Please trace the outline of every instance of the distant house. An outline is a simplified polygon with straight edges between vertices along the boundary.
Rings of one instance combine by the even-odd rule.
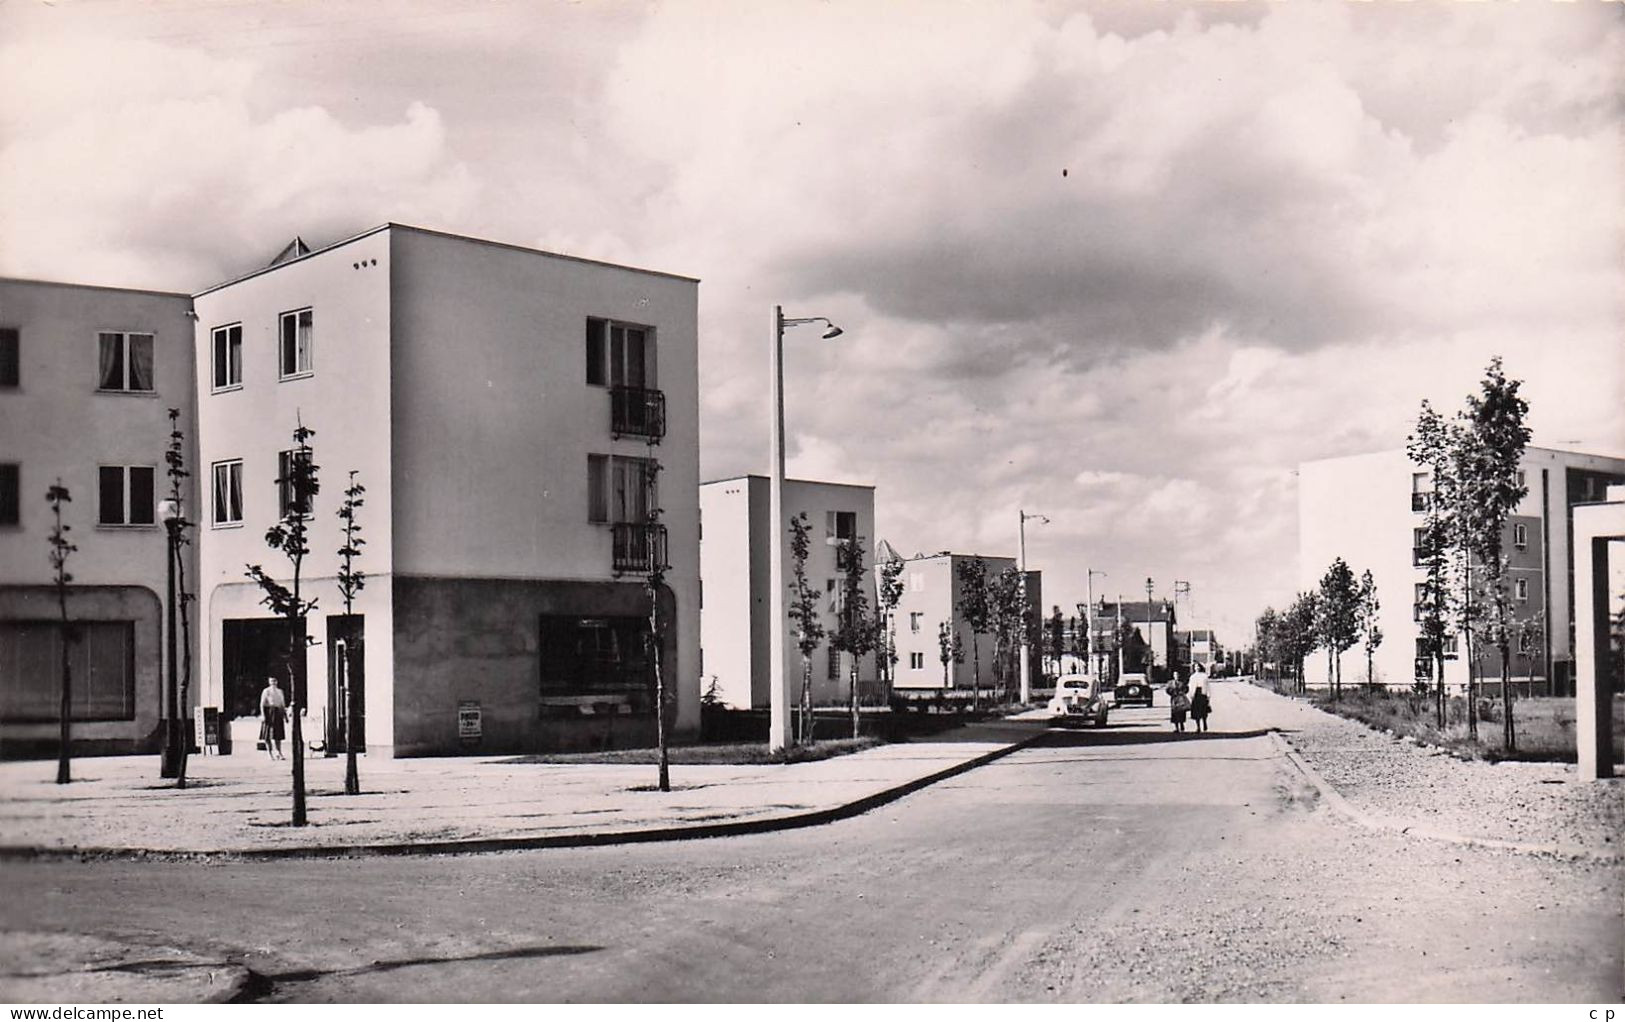
[[[705,598],[700,621],[704,682],[724,704],[736,708],[767,708],[770,703],[770,545],[777,541],[783,554],[786,586],[793,570],[790,528],[774,529],[769,517],[770,481],[767,476],[747,475],[707,482],[700,487],[701,525],[700,556]],[[856,542],[865,553],[865,570],[873,569],[869,552],[874,549],[874,486],[787,478],[783,495],[785,518],[806,514],[812,543],[805,570],[813,587],[821,594],[820,610],[826,630],[836,627],[848,543]],[[851,656],[834,651],[826,639],[813,658],[812,695],[815,706],[847,705],[850,695]],[[785,671],[793,692],[799,693],[803,669],[792,622],[786,621]],[[871,657],[859,664],[859,686],[873,686],[877,674]],[[874,609],[873,584],[866,589]]]
[[[1169,601],[1108,601],[1102,598],[1093,611],[1093,648],[1097,663],[1108,676],[1114,677],[1123,672],[1144,672],[1144,650],[1149,649],[1154,663],[1154,680],[1163,681],[1169,677],[1169,667],[1177,650],[1175,631],[1177,620],[1174,604]],[[1134,636],[1126,644],[1118,639],[1124,625],[1133,630]]]
[[[944,552],[905,559],[902,573],[903,593],[893,618],[898,661],[893,689],[916,693],[945,690],[971,690],[978,673],[983,691],[992,689],[995,681],[993,635],[983,633],[974,644],[971,630],[960,610],[963,594],[958,568],[978,555]],[[945,673],[938,632],[944,622],[962,641],[964,663],[949,664]],[[1027,605],[1034,620],[1042,624],[1042,572],[1027,571]],[[1015,558],[982,556],[989,578],[1017,566]],[[1031,664],[1036,679],[1042,660],[1035,642]],[[973,644],[978,658],[973,660]]]

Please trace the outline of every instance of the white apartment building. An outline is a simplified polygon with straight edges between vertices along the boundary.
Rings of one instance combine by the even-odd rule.
[[[770,543],[778,542],[784,558],[786,585],[790,584],[793,568],[789,519],[805,514],[812,546],[805,569],[812,585],[822,594],[821,611],[826,632],[836,627],[847,545],[854,541],[866,552],[874,549],[874,486],[791,479],[784,481],[783,502],[786,526],[775,531],[769,518],[770,480],[766,476],[748,475],[707,482],[700,487],[702,533],[700,545],[701,575],[704,581],[704,605],[701,616],[704,686],[713,685],[723,704],[740,709],[762,709],[770,706]],[[815,706],[848,705],[850,698],[851,657],[833,650],[826,639],[812,660],[812,697]],[[786,621],[785,671],[793,692],[799,692],[803,665],[792,622]],[[872,657],[859,666],[860,698],[864,687],[873,685],[876,674]]]
[[[7,756],[46,755],[57,747],[60,713],[61,639],[53,572],[47,557],[53,518],[45,493],[59,479],[72,498],[62,506],[68,540],[79,548],[69,556],[68,612],[80,636],[69,648],[72,740],[75,754],[156,752],[161,745],[165,700],[163,655],[168,537],[158,508],[169,492],[165,458],[171,430],[168,408],[180,409],[186,461],[195,467],[196,444],[191,425],[194,396],[190,299],[184,294],[0,278],[0,746]],[[195,477],[182,484],[183,513],[195,518]],[[188,578],[196,575],[196,547],[186,547],[181,562]]]
[[[1373,681],[1392,687],[1408,687],[1418,678],[1433,676],[1421,646],[1416,606],[1425,573],[1421,566],[1418,535],[1431,486],[1429,475],[1400,450],[1305,462],[1299,470],[1299,589],[1314,590],[1333,559],[1341,555],[1357,575],[1371,569],[1381,605],[1379,621],[1384,638],[1374,657]],[[1572,692],[1574,654],[1573,509],[1576,504],[1603,500],[1607,485],[1625,483],[1625,459],[1534,447],[1527,448],[1521,469],[1528,492],[1508,522],[1505,540],[1515,620],[1534,622],[1514,650],[1512,676],[1535,692]],[[1447,644],[1445,682],[1451,688],[1465,687],[1469,666],[1458,638]],[[1342,668],[1345,684],[1365,681],[1365,656],[1358,647],[1343,654]],[[1499,660],[1493,649],[1479,648],[1474,676],[1499,682]],[[1307,684],[1325,685],[1327,654],[1319,650],[1304,663]]]
[[[221,708],[232,742],[252,749],[259,692],[270,674],[305,691],[307,739],[342,747],[347,685],[360,688],[366,750],[396,755],[561,750],[649,743],[653,734],[646,576],[653,563],[669,564],[658,600],[668,626],[663,661],[679,734],[698,730],[699,656],[697,281],[392,223],[315,251],[292,245],[275,264],[194,295],[198,469],[204,504],[198,578],[205,676],[199,702]],[[282,479],[301,423],[309,429],[321,487],[308,512],[311,552],[303,564],[301,593],[320,602],[305,624],[312,645],[289,661],[285,631],[244,571],[257,563],[286,583],[292,569],[263,539],[291,500]],[[351,474],[366,490],[360,518],[367,583],[348,618],[337,588],[340,503]]]
[[[960,610],[963,593],[959,567],[974,560],[978,555],[944,552],[907,558],[902,571],[903,593],[894,615],[894,634],[898,660],[893,689],[920,692],[973,689],[978,677],[984,692],[995,684],[993,635],[985,633],[974,638]],[[945,622],[960,637],[964,662],[943,665],[939,632]],[[1042,573],[1031,569],[1027,573],[1027,605],[1034,620],[1043,622]],[[982,556],[989,579],[1018,565],[1014,558]],[[1034,672],[1040,669],[1042,660],[1035,645],[1031,661]]]

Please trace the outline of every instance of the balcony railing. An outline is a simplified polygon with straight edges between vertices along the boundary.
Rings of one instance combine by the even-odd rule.
[[[669,567],[667,559],[667,533],[664,525],[643,523],[614,523],[613,528],[613,571],[617,573],[652,571],[656,565],[663,569]]]
[[[656,442],[666,434],[666,421],[664,396],[661,390],[621,386],[615,386],[610,389],[611,400],[612,434],[617,437],[628,435],[647,438]]]

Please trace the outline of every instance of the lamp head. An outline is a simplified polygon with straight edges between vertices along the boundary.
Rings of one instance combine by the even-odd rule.
[[[822,334],[822,339],[832,339],[843,334],[844,330],[830,323],[828,330]]]
[[[161,520],[168,523],[181,517],[181,507],[179,502],[170,498],[166,498],[159,502],[157,510]]]

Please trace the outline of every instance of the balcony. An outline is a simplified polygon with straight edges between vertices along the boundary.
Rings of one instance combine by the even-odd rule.
[[[1429,492],[1413,492],[1411,495],[1411,508],[1413,512],[1424,512],[1430,509],[1432,494]]]
[[[666,423],[664,396],[661,390],[622,386],[610,387],[611,405],[611,430],[614,437],[629,436],[643,437],[652,442],[658,442],[666,433]]]
[[[661,569],[668,568],[666,529],[664,525],[643,523],[614,523],[613,528],[613,571],[618,574],[632,572],[650,572],[658,564]]]

